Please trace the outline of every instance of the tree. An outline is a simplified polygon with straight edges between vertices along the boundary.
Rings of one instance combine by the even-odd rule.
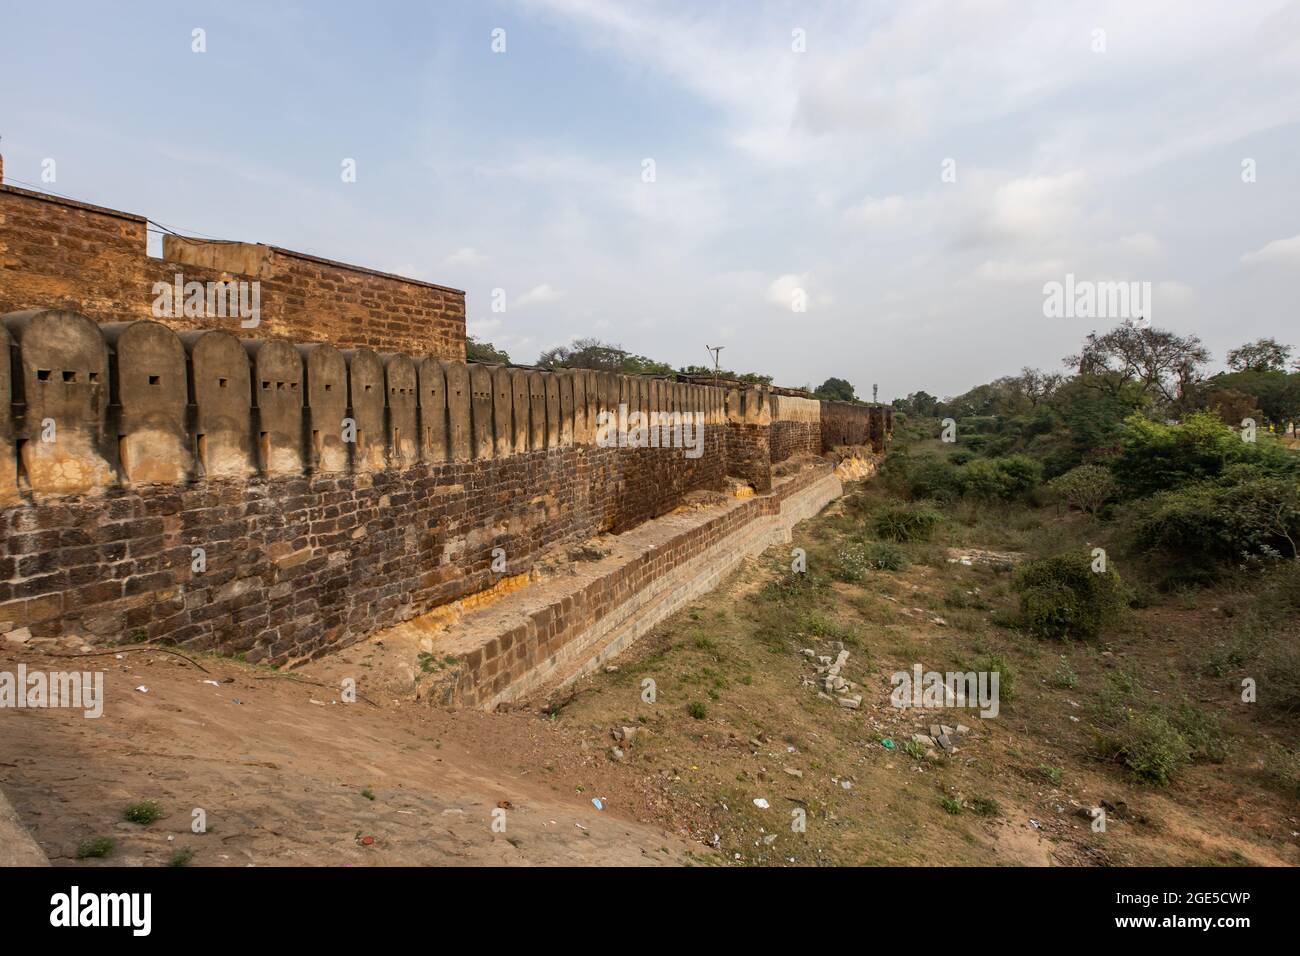
[[[813,392],[821,400],[857,401],[853,386],[845,379],[834,377],[829,377]]]
[[[1239,372],[1259,372],[1284,371],[1293,350],[1291,346],[1282,345],[1269,336],[1245,344],[1228,352],[1226,361],[1229,368]]]
[[[466,360],[470,362],[507,365],[511,363],[509,355],[503,350],[499,350],[489,342],[483,342],[472,336],[467,336],[466,343]]]
[[[675,370],[668,364],[630,353],[616,344],[606,343],[594,338],[575,339],[570,345],[556,347],[543,352],[537,360],[537,365],[546,369],[565,368],[577,368],[628,374],[673,375]]]
[[[909,394],[905,399],[895,399],[893,403],[895,408],[919,417],[934,417],[938,409],[939,401],[935,396],[923,391],[919,391]]]
[[[1090,333],[1080,354],[1065,357],[1065,365],[1077,367],[1080,376],[1090,376],[1092,380],[1113,391],[1118,382],[1135,381],[1152,400],[1173,403],[1200,381],[1200,368],[1210,360],[1210,354],[1197,336],[1179,336],[1168,330],[1141,326],[1131,320],[1104,334]]]

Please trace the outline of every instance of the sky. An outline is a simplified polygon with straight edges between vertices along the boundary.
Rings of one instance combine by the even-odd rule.
[[[1227,349],[1266,334],[1300,346],[1300,3],[1285,0],[1070,2],[614,2],[610,0],[332,3],[0,3],[0,144],[7,180],[147,216],[183,234],[268,243],[467,290],[468,331],[530,364],[542,350],[590,335],[675,365],[710,363],[706,346],[723,346],[722,366],[774,375],[777,385],[816,385],[834,375],[885,401],[919,390],[946,397],[1026,366],[1058,370],[1088,332],[1116,324],[1104,318],[1046,316],[1045,282],[1150,282],[1152,324],[1202,338],[1220,365]]]

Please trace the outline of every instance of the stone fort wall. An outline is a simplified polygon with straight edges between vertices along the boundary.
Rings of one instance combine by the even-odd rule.
[[[147,218],[0,183],[0,314],[33,308],[60,308],[78,312],[102,324],[153,318],[178,330],[207,327],[263,338],[327,342],[338,347],[365,347],[430,355],[449,360],[465,360],[465,295],[462,291],[266,245],[165,236],[162,259],[147,256]],[[175,284],[177,274],[187,282],[257,282],[261,301],[259,323],[254,330],[240,328],[238,317],[207,315],[154,316],[155,283]]]
[[[744,478],[762,493],[771,487],[773,434],[784,455],[820,452],[822,403],[771,396],[766,389],[736,390],[592,371],[536,371],[275,339],[241,339],[221,330],[174,330],[154,321],[99,324],[65,310],[29,310],[3,316],[0,330],[0,439],[0,630],[38,637],[82,636],[96,642],[165,640],[277,662],[309,658],[527,571],[546,549],[603,532],[621,532],[677,507],[693,491],[722,488],[727,474]],[[704,433],[697,458],[676,448],[630,447],[598,442],[602,412],[629,417],[628,412],[699,415]]]

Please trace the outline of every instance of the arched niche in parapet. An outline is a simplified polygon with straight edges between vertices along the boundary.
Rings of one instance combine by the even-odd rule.
[[[528,373],[520,369],[508,369],[512,399],[512,436],[514,452],[520,454],[526,453],[529,449],[530,407]]]
[[[20,500],[17,477],[17,462],[14,443],[14,424],[12,418],[13,387],[12,378],[12,339],[6,327],[0,323],[0,507],[12,505]]]
[[[100,325],[100,332],[109,348],[111,434],[116,434],[118,466],[124,482],[134,484],[183,482],[193,475],[194,465],[187,428],[187,412],[189,404],[189,378],[185,347],[174,331],[159,323],[147,320]]]
[[[242,343],[251,360],[251,390],[254,415],[254,446],[259,470],[266,475],[300,475],[303,469],[302,432],[303,373],[301,356],[293,343],[281,340],[246,340]]]
[[[587,415],[587,401],[586,397],[587,375],[586,370],[577,370],[571,374],[571,379],[573,394],[573,444],[590,444],[591,437]]]
[[[461,461],[470,460],[473,456],[471,405],[471,385],[469,367],[464,363],[451,362],[443,364],[446,378],[449,431],[449,455],[452,460]]]
[[[441,462],[448,459],[448,427],[446,377],[443,364],[431,355],[421,360],[418,367],[421,455],[426,461]]]
[[[89,493],[112,483],[114,476],[106,452],[105,436],[109,398],[109,376],[107,348],[96,324],[78,313],[60,310],[32,310],[7,314],[3,320],[19,356],[11,383],[14,403],[23,409],[22,419],[14,422],[19,465],[34,493],[46,495]]]
[[[382,361],[376,353],[366,348],[343,350],[348,367],[350,417],[353,421],[352,467],[355,472],[381,472],[386,466],[384,374]]]
[[[343,441],[344,421],[348,416],[347,363],[343,354],[331,345],[319,343],[297,346],[304,372],[304,430],[307,440],[307,463],[312,470],[323,473],[338,473],[348,471],[349,445]]]
[[[491,372],[486,366],[475,364],[470,367],[472,440],[473,444],[473,458],[478,459],[489,459],[494,457],[495,444],[494,431],[494,411],[493,404],[494,386]]]
[[[559,391],[559,445],[564,446],[572,446],[574,441],[574,376],[572,372],[565,371],[554,373]]]
[[[405,469],[414,464],[419,458],[417,415],[417,378],[415,365],[410,357],[402,353],[386,353],[381,357],[384,364],[387,408],[387,439],[390,461],[394,467]]]
[[[515,438],[513,431],[513,391],[510,370],[501,365],[491,370],[492,387],[494,449],[494,457],[507,457],[513,454]]]
[[[545,440],[547,449],[559,446],[560,434],[560,392],[558,375],[554,373],[546,373],[544,377],[546,420]]]
[[[179,336],[189,355],[190,373],[190,391],[194,404],[194,455],[197,474],[205,478],[247,477],[255,472],[252,443],[251,394],[249,357],[239,339],[223,330],[181,332]]]
[[[529,414],[529,443],[532,450],[544,449],[546,445],[546,394],[545,377],[542,372],[535,371],[528,374]]]

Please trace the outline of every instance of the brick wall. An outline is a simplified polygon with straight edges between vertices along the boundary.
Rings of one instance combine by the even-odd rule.
[[[0,514],[0,634],[25,629],[34,637],[81,635],[103,642],[164,639],[278,662],[318,654],[522,572],[550,546],[627,528],[672,509],[690,491],[719,487],[727,471],[728,426],[720,390],[595,372],[544,372],[481,366],[271,341],[242,341],[218,330],[177,334],[155,322],[100,325],[72,312],[46,311],[5,316],[0,324],[0,348],[9,350],[13,375],[0,380],[0,494],[8,495]],[[597,442],[600,414],[629,404],[636,412],[699,416],[704,432],[698,458],[682,448],[609,447]],[[504,549],[505,567],[492,570],[493,548]]]
[[[807,517],[840,492],[829,465],[822,464],[785,480],[769,495],[745,499],[721,513],[647,548],[637,557],[597,577],[555,601],[528,612],[519,624],[455,655],[457,660],[430,695],[441,703],[487,707],[535,689],[594,653],[590,633],[611,619],[628,620],[622,611],[631,600],[665,584],[696,596],[715,584],[723,571],[711,576],[709,569],[720,562],[727,570],[749,553],[757,552],[771,542],[765,536],[746,542],[746,531],[764,518],[783,514],[791,503],[820,483],[834,486],[786,517],[788,525]],[[662,602],[652,617],[660,619],[672,610],[673,602]],[[728,552],[726,556],[710,562],[707,552],[721,545]],[[643,611],[636,616],[643,629],[653,624],[650,613]],[[710,568],[691,568],[696,559],[704,559]],[[601,634],[606,641],[617,635]]]
[[[451,360],[465,359],[465,300],[461,291],[267,246],[241,243],[215,243],[167,236],[162,259],[147,256],[147,220],[143,217],[0,184],[0,314],[24,309],[60,308],[78,312],[102,324],[152,318],[179,330],[198,327],[220,328],[242,336],[328,342],[340,347],[368,347],[383,351],[404,351]],[[223,315],[154,317],[155,283],[173,284],[177,274],[191,282],[256,281],[260,283],[260,324],[253,330],[240,327],[240,319]]]
[[[884,452],[892,432],[892,410],[882,406],[870,406],[838,401],[825,402],[821,402],[821,423],[822,443],[825,449],[845,445],[869,446],[877,453]]]
[[[822,451],[821,416],[821,405],[819,401],[798,397],[776,394],[772,398],[772,422],[770,440],[770,459],[773,464],[793,458],[821,455]]]

